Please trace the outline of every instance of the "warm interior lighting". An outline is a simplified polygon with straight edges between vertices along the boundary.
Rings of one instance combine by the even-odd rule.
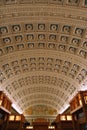
[[[27,126],[26,129],[33,129],[33,126]]]
[[[70,115],[65,116],[67,117],[67,120],[72,120],[72,116]]]
[[[48,126],[48,129],[55,129],[55,126]]]
[[[84,95],[85,104],[87,104],[87,94],[85,97]]]
[[[0,100],[0,107],[2,104],[2,100]]]
[[[82,102],[80,94],[78,94],[79,105],[82,106]]]
[[[80,98],[79,103],[82,107],[82,102]]]
[[[60,120],[66,120],[66,119],[65,115],[61,115],[60,118]]]
[[[18,121],[22,120],[21,119],[21,116],[19,116],[17,115],[15,120]]]
[[[14,115],[10,115],[9,117],[9,121],[14,121],[15,117]]]

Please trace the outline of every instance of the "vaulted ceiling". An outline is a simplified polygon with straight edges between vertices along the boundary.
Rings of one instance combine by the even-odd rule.
[[[27,117],[35,118],[39,116],[41,117],[45,115],[46,116],[53,118],[59,113],[63,112],[69,104],[69,102],[76,93],[80,90],[87,89],[87,7],[87,0],[0,0],[0,90],[3,90],[12,101],[13,103],[13,107],[17,109],[20,113],[24,112]]]

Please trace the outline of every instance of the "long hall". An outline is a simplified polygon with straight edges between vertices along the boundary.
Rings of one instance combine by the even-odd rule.
[[[29,129],[38,130],[87,130],[87,0],[0,0],[0,130],[25,130]]]

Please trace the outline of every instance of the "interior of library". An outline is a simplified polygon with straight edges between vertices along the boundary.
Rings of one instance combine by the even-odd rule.
[[[46,130],[50,129],[57,130],[87,130],[87,0],[0,0],[0,130],[26,130],[30,129],[37,130]]]

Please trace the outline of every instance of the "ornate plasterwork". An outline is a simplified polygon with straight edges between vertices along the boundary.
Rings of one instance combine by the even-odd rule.
[[[46,116],[52,115],[50,116],[58,114],[56,113],[58,112],[54,109],[50,107],[48,107],[44,105],[35,105],[37,106],[33,106],[27,109],[24,114],[27,115],[32,115],[36,116],[37,115],[38,116],[43,115],[44,117],[44,113]]]
[[[1,17],[0,26],[0,89],[5,91],[7,95],[11,98],[12,102],[16,103],[23,112],[30,107],[37,105],[46,105],[53,108],[57,110],[58,114],[65,106],[71,99],[80,89],[84,88],[83,86],[87,84],[87,25],[87,16],[85,6],[86,8],[87,1],[73,0],[65,0],[67,1],[61,0],[52,1],[45,0],[47,1],[39,0],[32,1],[26,0],[13,0],[15,1],[8,0],[4,0],[4,4],[2,0],[0,3],[0,19]],[[14,4],[16,5],[14,8]],[[72,10],[71,8],[72,5]]]
[[[38,24],[32,23],[28,23],[22,24],[23,23],[19,24],[15,24],[6,26],[6,25],[0,27],[1,40],[0,47],[1,45],[0,54],[1,56],[6,54],[6,55],[10,53],[14,53],[16,51],[28,50],[37,49],[45,49],[50,50],[61,51],[65,52],[86,58],[87,56],[87,51],[86,53],[87,47],[86,49],[87,44],[86,39],[86,29],[83,27],[74,26],[63,24],[62,25],[57,23],[46,24],[44,23],[36,23]],[[24,30],[23,34],[22,31],[22,30]]]
[[[3,1],[1,0],[0,4],[2,4],[3,6],[3,4],[7,5],[12,4],[56,4],[64,6],[64,5],[71,6],[83,6],[83,7],[87,5],[87,0],[82,0],[84,1],[80,0],[5,0]]]

